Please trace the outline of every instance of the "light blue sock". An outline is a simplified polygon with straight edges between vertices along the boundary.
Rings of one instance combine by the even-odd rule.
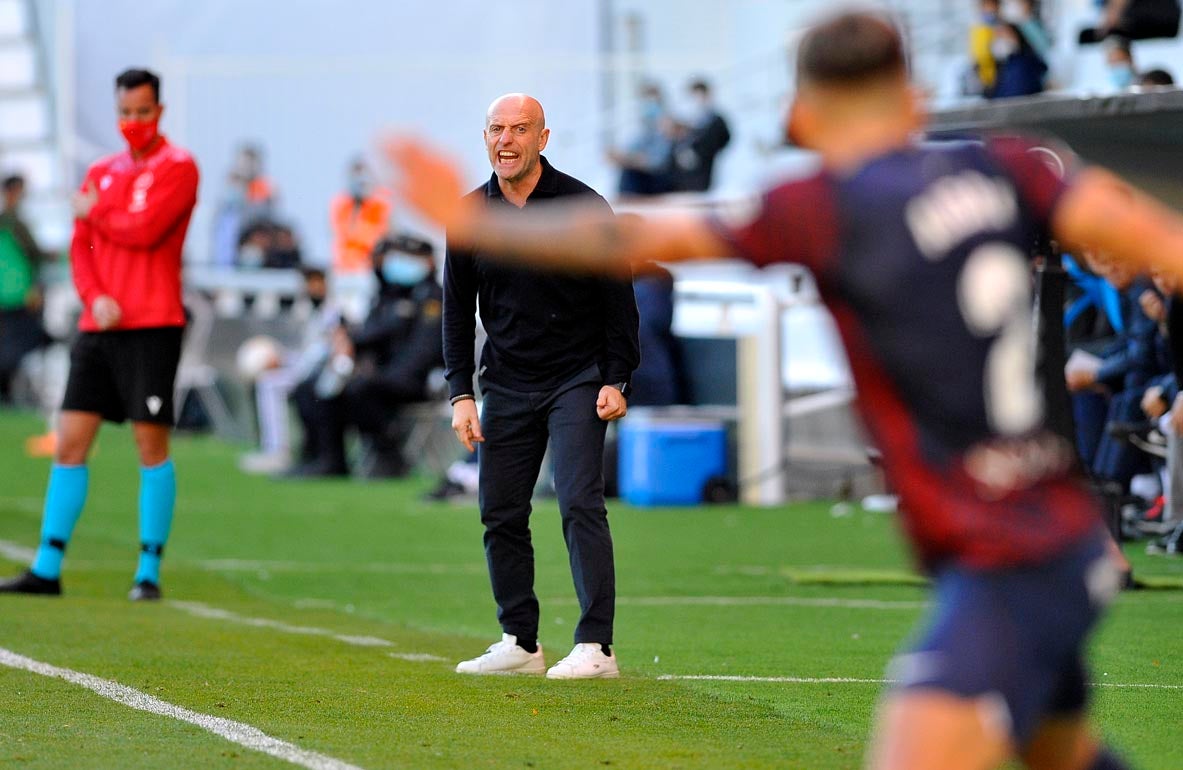
[[[30,570],[39,577],[51,580],[59,578],[65,549],[85,503],[88,485],[88,467],[84,465],[66,465],[54,464],[51,468],[44,505],[40,544]]]
[[[169,536],[176,499],[176,478],[174,463],[169,459],[158,465],[141,467],[141,482],[139,500],[139,512],[141,551],[134,581],[160,584],[159,572],[162,553]]]

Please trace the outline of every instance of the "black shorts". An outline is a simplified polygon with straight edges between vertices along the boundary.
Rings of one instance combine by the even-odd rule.
[[[181,351],[183,327],[160,327],[104,332],[82,332],[71,349],[70,370],[61,409],[101,414],[104,420],[119,423],[128,420],[172,425],[174,421],[174,385]]]
[[[1088,700],[1083,650],[1090,630],[1121,584],[1101,538],[1096,535],[1041,565],[993,571],[977,571],[951,566],[936,577],[936,600],[928,627],[910,653],[895,659],[890,676],[900,688],[940,690],[969,699],[992,694],[1008,714],[1012,737],[1024,749],[1047,717],[1080,716]]]

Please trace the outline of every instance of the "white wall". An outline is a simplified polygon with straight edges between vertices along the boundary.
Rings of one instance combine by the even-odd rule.
[[[488,172],[480,135],[485,107],[499,93],[521,90],[538,96],[546,108],[553,133],[548,156],[559,167],[580,177],[597,173],[599,154],[572,152],[582,134],[599,130],[595,3],[518,0],[512,6],[465,0],[430,3],[381,2],[222,0],[181,1],[79,0],[75,3],[77,124],[83,161],[121,147],[113,110],[113,76],[127,66],[144,65],[161,71],[165,133],[195,153],[203,174],[199,204],[187,246],[191,260],[207,260],[211,216],[238,143],[256,139],[266,148],[268,172],[281,191],[283,212],[300,228],[309,257],[324,260],[328,253],[327,207],[331,197],[342,187],[347,159],[370,148],[380,129],[395,125],[416,131],[458,155],[470,171],[474,187]]]

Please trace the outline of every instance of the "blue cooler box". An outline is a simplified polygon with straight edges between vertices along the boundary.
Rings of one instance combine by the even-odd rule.
[[[710,478],[725,475],[727,459],[726,431],[723,424],[716,422],[669,419],[626,419],[620,425],[618,436],[619,447],[618,466],[620,496],[629,503],[640,506],[667,505],[690,505],[702,503],[705,484]]]

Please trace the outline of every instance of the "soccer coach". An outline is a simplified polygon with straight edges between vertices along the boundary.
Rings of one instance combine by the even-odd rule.
[[[487,560],[503,638],[480,657],[460,663],[456,671],[471,674],[546,673],[549,678],[599,678],[619,675],[612,645],[615,593],[613,549],[603,497],[603,448],[606,424],[625,415],[630,377],[639,362],[638,315],[630,282],[538,272],[484,259],[480,253],[450,248],[446,257],[444,284],[444,353],[453,411],[452,427],[467,449],[479,444],[479,499]],[[608,211],[608,204],[587,185],[553,168],[541,154],[549,136],[541,103],[520,93],[496,99],[487,111],[484,138],[493,172],[488,182],[466,196],[473,203],[514,212],[571,196],[592,197]],[[534,591],[534,558],[529,525],[532,493],[549,439],[554,462],[554,479],[580,612],[572,653],[548,670],[538,641],[539,603]],[[474,338],[477,301],[486,335],[479,372],[484,411],[479,418],[474,399]]]
[[[119,423],[130,418],[141,464],[139,506],[141,552],[129,599],[160,599],[159,564],[172,522],[176,493],[175,471],[169,455],[169,437],[174,418],[173,390],[185,322],[181,296],[181,252],[197,193],[198,171],[192,157],[157,131],[162,111],[159,77],[144,69],[129,69],[115,79],[119,127],[129,149],[102,159],[93,164],[73,202],[75,226],[70,252],[73,281],[83,305],[58,427],[59,438],[44,505],[40,545],[28,573],[0,585],[0,592],[60,595],[60,572],[65,549],[85,502],[88,485],[87,455],[103,420]]]

